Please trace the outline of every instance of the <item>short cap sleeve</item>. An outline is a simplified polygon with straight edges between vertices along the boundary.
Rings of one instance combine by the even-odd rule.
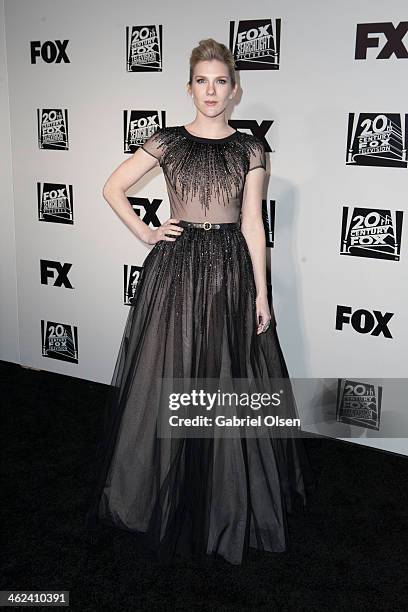
[[[141,148],[154,157],[158,160],[160,165],[162,165],[162,160],[164,152],[164,148],[161,136],[163,128],[159,128],[156,132],[145,141]]]
[[[248,172],[256,168],[261,167],[266,170],[266,158],[265,149],[263,144],[260,140],[256,139],[251,144],[250,152],[249,167]]]

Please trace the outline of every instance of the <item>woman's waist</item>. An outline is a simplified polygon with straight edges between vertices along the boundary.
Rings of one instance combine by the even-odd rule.
[[[183,219],[179,219],[178,224],[183,227],[187,227],[201,229],[206,230],[233,229],[239,229],[240,227],[239,222],[232,222],[200,221],[192,221]]]

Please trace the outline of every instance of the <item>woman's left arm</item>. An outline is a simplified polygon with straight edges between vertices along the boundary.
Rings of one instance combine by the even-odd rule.
[[[262,208],[263,190],[266,173],[263,167],[258,167],[251,170],[247,173],[243,196],[241,230],[246,240],[251,257],[256,287],[256,299],[257,319],[258,323],[257,334],[267,330],[264,327],[270,319],[271,326],[276,324],[273,309],[269,309],[267,294],[266,269],[266,247],[265,232],[262,217]]]

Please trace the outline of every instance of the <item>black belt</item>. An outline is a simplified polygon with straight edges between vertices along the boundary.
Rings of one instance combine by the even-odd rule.
[[[212,223],[207,221],[202,223],[198,222],[194,222],[182,220],[179,220],[178,225],[185,227],[190,227],[201,228],[205,230],[216,229],[220,229],[237,228],[239,227],[238,223]]]

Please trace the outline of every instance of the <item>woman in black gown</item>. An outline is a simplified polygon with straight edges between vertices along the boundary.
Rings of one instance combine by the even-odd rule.
[[[237,92],[233,56],[225,46],[208,38],[192,51],[188,89],[198,112],[192,124],[157,128],[131,158],[122,163],[109,178],[104,189],[105,198],[139,239],[154,246],[144,261],[126,323],[112,379],[97,460],[97,481],[86,524],[93,529],[101,522],[144,536],[159,560],[170,562],[179,554],[203,559],[214,552],[233,564],[241,564],[251,548],[279,553],[289,547],[287,517],[297,501],[304,505],[313,477],[300,437],[246,436],[245,432],[235,437],[159,437],[158,426],[163,378],[215,379],[219,377],[267,379],[289,378],[277,335],[274,317],[267,300],[265,260],[265,237],[261,208],[266,165],[264,144],[255,136],[231,129],[224,118],[227,105]],[[157,229],[149,228],[133,211],[124,194],[127,189],[158,163],[162,167],[169,196],[171,217]],[[297,416],[295,403],[287,396],[286,415]]]

